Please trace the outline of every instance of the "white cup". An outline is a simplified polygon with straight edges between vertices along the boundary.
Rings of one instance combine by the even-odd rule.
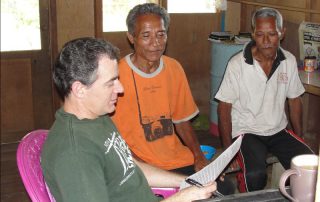
[[[301,155],[294,157],[291,161],[291,169],[286,170],[282,175],[280,179],[279,186],[281,193],[292,201],[297,202],[314,202],[315,196],[316,183],[319,157],[313,154],[307,154],[305,155]],[[285,188],[285,183],[290,176],[290,191],[292,195],[288,194]]]

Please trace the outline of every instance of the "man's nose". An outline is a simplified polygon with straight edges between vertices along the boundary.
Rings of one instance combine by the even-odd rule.
[[[160,44],[160,40],[156,37],[158,36],[153,36],[151,40],[152,40],[152,45],[157,46]]]
[[[265,43],[269,43],[270,42],[270,38],[269,38],[268,34],[264,34],[263,41]]]
[[[123,86],[119,80],[116,80],[115,83],[115,92],[118,93],[123,93],[124,91],[124,90]]]

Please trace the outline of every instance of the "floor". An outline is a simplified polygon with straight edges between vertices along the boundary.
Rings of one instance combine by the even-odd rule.
[[[14,143],[10,144],[2,144],[1,147],[1,202],[29,202],[30,200],[25,190],[17,170],[16,161],[16,152],[18,143]],[[208,131],[197,131],[198,138],[201,145],[202,144],[209,145],[219,149],[221,146],[219,137],[215,137],[211,135]],[[235,174],[229,174],[234,183],[236,183],[235,178]],[[271,170],[268,166],[268,172],[270,177]],[[267,188],[270,184],[270,180],[269,178]]]

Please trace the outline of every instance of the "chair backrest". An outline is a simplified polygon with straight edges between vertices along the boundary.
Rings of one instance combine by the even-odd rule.
[[[24,185],[26,189],[28,194],[33,202],[53,202],[55,201],[48,188],[46,184],[44,179],[40,162],[40,157],[42,149],[42,146],[46,139],[48,134],[48,130],[36,130],[27,134],[21,141],[18,147],[17,152],[17,161],[18,169]]]

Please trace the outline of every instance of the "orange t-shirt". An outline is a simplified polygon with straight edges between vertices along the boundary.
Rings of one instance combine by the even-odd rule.
[[[189,148],[183,145],[175,133],[173,123],[177,123],[189,120],[199,113],[198,109],[194,101],[183,69],[179,63],[175,60],[166,56],[161,57],[160,64],[157,70],[150,74],[146,74],[133,65],[130,59],[130,55],[128,55],[119,62],[119,78],[124,88],[124,94],[119,96],[116,110],[112,118],[121,134],[133,152],[140,158],[146,162],[155,166],[168,170],[174,169],[194,164],[193,155]]]

